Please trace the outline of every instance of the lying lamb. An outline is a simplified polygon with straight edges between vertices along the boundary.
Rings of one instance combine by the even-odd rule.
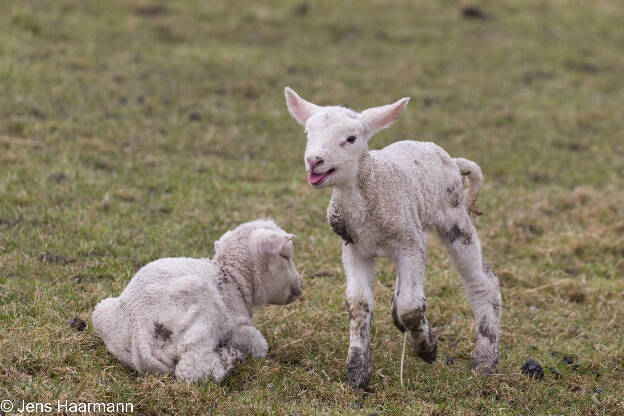
[[[232,231],[227,232],[216,242],[214,259],[166,258],[154,261],[139,270],[119,297],[105,299],[97,305],[92,315],[93,325],[111,353],[122,362],[140,372],[174,373],[180,379],[191,381],[211,379],[219,383],[230,373],[237,361],[242,360],[249,354],[253,357],[265,357],[269,346],[252,322],[252,307],[267,304],[287,304],[295,301],[302,292],[302,283],[292,259],[294,235],[286,233],[271,220],[257,220],[239,226]]]
[[[285,88],[285,96],[289,112],[305,129],[307,140],[305,159],[309,183],[316,188],[333,187],[333,194],[327,212],[329,223],[336,234],[343,238],[342,256],[347,282],[346,296],[350,322],[350,344],[348,352],[347,379],[352,386],[361,387],[368,385],[371,376],[370,331],[373,307],[373,292],[375,257],[380,256],[393,258],[398,272],[392,303],[392,318],[399,331],[408,331],[410,342],[416,354],[426,362],[434,362],[437,354],[437,341],[425,317],[426,304],[423,286],[428,228],[434,227],[460,271],[477,324],[477,338],[473,355],[474,367],[484,373],[497,372],[499,331],[502,301],[497,277],[482,257],[479,239],[468,213],[474,206],[482,179],[479,165],[465,159],[453,159],[441,148],[431,142],[400,141],[378,151],[368,149],[368,141],[375,133],[391,124],[407,105],[409,98],[404,98],[393,104],[372,108],[359,113],[340,106],[320,107],[301,98],[291,88]],[[468,187],[464,194],[463,175],[468,179]]]

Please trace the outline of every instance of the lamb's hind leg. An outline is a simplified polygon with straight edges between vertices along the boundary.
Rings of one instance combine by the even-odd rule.
[[[343,262],[347,281],[346,298],[349,316],[350,342],[347,359],[347,380],[350,385],[357,388],[364,388],[370,383],[372,362],[370,351],[370,335],[373,310],[373,299],[372,286],[374,282],[374,259],[361,256],[353,245],[343,243]]]
[[[502,301],[498,279],[489,266],[482,258],[480,242],[475,229],[464,207],[460,206],[456,209],[451,210],[438,226],[438,232],[462,277],[468,299],[472,307],[476,322],[477,337],[473,356],[475,369],[485,374],[497,373],[498,347]]]
[[[392,299],[392,312],[393,320],[398,329],[402,331],[408,330],[410,342],[417,356],[429,363],[435,361],[437,354],[437,340],[427,321],[425,314],[426,308],[425,294],[423,289],[426,252],[426,234],[410,249],[399,254],[396,259],[398,275],[396,287]]]

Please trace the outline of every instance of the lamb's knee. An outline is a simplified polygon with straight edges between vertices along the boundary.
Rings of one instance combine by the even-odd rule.
[[[255,327],[249,325],[245,325],[237,328],[234,332],[231,339],[231,345],[236,349],[240,351],[245,355],[250,355],[254,358],[259,358],[266,357],[268,350],[268,345],[264,337]]]
[[[457,243],[461,243],[461,247],[469,247],[475,244],[478,240],[472,224],[467,220],[463,218],[448,218],[446,223],[438,227],[438,233],[443,242],[449,246],[452,246]]]
[[[495,320],[499,320],[501,316],[502,303],[502,299],[498,277],[496,275],[487,261],[483,261],[483,272],[486,277],[481,279],[481,289],[482,293],[480,297],[489,304],[490,308],[489,309],[493,319]]]
[[[268,348],[268,344],[266,340],[262,334],[255,328],[251,327],[249,331],[249,353],[252,358],[263,358],[267,356]]]
[[[254,358],[263,358],[267,356],[268,350],[268,344],[264,338],[264,337],[256,339],[255,339],[251,349],[251,357]]]
[[[482,260],[482,266],[483,272],[487,278],[487,280],[490,284],[492,293],[497,294],[500,298],[500,287],[499,280],[497,276],[492,269],[490,265],[486,260]]]

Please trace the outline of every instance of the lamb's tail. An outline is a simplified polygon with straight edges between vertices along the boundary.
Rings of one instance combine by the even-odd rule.
[[[482,182],[483,178],[481,168],[475,162],[462,158],[455,158],[454,160],[460,171],[461,175],[467,177],[468,184],[465,193],[466,204],[469,212],[475,215],[479,215],[481,214],[477,208],[476,203]]]

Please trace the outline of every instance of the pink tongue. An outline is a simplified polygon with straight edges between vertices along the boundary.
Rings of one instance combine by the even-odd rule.
[[[323,174],[310,173],[308,177],[308,182],[311,184],[315,184],[322,180],[326,175],[325,173]]]

